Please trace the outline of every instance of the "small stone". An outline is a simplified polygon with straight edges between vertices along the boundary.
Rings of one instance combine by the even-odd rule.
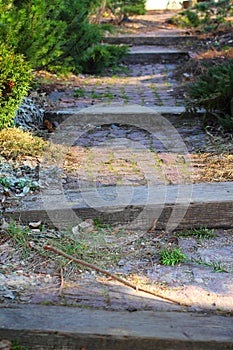
[[[12,346],[12,343],[8,340],[4,340],[6,339],[0,341],[0,350],[11,350]]]
[[[11,300],[15,299],[15,296],[13,292],[9,290],[7,290],[6,293],[3,294],[3,297],[9,299],[13,299]]]
[[[35,229],[39,227],[40,227],[40,226],[42,222],[40,221],[36,222],[30,222],[29,225],[30,228]]]
[[[201,278],[196,278],[193,280],[197,283],[201,283],[200,284],[204,283],[203,279]]]
[[[6,222],[4,218],[2,220],[1,229],[5,229],[9,228],[9,223]]]
[[[41,233],[40,229],[32,229],[31,232],[36,233]]]
[[[72,232],[74,236],[80,235],[79,234],[79,226],[76,226],[72,228]]]
[[[90,229],[94,227],[93,225],[93,221],[90,219],[88,219],[84,221],[79,224],[78,226],[80,229],[85,230]]]
[[[134,306],[128,306],[126,310],[130,312],[135,312],[139,310]]]
[[[118,266],[124,266],[125,265],[125,261],[122,259],[118,262]]]

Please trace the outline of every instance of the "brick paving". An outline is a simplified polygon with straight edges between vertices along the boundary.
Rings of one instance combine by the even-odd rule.
[[[189,183],[194,180],[195,175],[191,165],[189,157],[185,160],[185,168],[183,160],[177,153],[174,157],[171,164],[162,164],[167,157],[166,153],[170,151],[158,140],[144,131],[134,126],[122,126],[110,124],[105,127],[99,126],[81,135],[77,129],[77,138],[71,150],[71,156],[66,163],[66,173],[63,178],[67,189],[73,189],[77,184],[77,178],[88,185],[94,182],[97,186],[112,185],[145,185],[149,182],[153,184]],[[71,78],[68,87],[61,89],[50,94],[50,100],[55,103],[57,109],[75,108],[77,111],[100,104],[110,105],[117,103],[122,106],[137,105],[150,108],[161,107],[174,107],[183,106],[183,101],[175,97],[173,91],[177,84],[172,76],[174,70],[179,62],[172,64],[131,64],[121,67],[121,71],[117,75],[91,76],[85,75]],[[206,136],[201,129],[201,124],[178,120],[175,126],[186,146],[188,151],[199,149],[205,144]],[[76,128],[67,127],[60,132],[64,134],[69,134],[75,139]]]
[[[175,64],[151,64],[143,65],[137,64],[135,65],[130,65],[120,73],[116,75],[96,77],[90,76],[80,76],[74,79],[71,87],[62,92],[52,92],[50,95],[50,100],[56,103],[56,108],[65,108],[76,107],[80,109],[96,104],[103,103],[111,103],[116,102],[128,104],[137,104],[150,107],[157,106],[178,106],[182,105],[182,101],[173,96],[173,89],[176,85],[175,79],[170,78],[175,67]]]

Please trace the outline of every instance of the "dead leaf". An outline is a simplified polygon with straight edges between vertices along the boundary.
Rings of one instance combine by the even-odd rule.
[[[43,123],[44,127],[50,132],[54,132],[55,130],[55,129],[52,124],[49,120],[45,119]]]

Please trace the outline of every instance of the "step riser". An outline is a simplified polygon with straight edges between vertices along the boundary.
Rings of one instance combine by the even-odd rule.
[[[189,57],[188,53],[184,52],[176,53],[167,53],[163,52],[165,53],[130,53],[125,56],[123,60],[123,63],[128,64],[145,64],[166,63],[179,63],[184,60],[188,60],[190,58]]]
[[[66,126],[81,126],[86,125],[89,123],[99,125],[108,124],[112,123],[114,118],[114,124],[118,120],[122,120],[122,114],[116,110],[114,113],[110,110],[101,114],[97,111],[94,115],[86,113],[83,109],[81,111],[75,110],[45,111],[45,118],[52,122],[56,122],[60,124],[64,122]],[[203,111],[196,112],[196,115],[190,113],[186,111],[184,107],[168,107],[153,107],[152,113],[148,114],[145,109],[143,112],[126,113],[123,111],[126,116],[125,121],[132,122],[132,125],[134,125],[134,121],[141,117],[146,123],[146,120],[151,120],[151,115],[156,117],[156,114],[158,114],[169,120],[174,126],[178,117],[182,117],[182,122],[184,123],[194,119],[198,122],[200,120],[200,116]],[[141,105],[137,105],[138,109],[140,109]],[[96,124],[95,120],[98,120],[98,123]],[[126,109],[126,107],[123,108]]]
[[[115,208],[119,211],[109,213],[109,208],[102,208],[103,212],[92,208],[79,208],[73,207],[72,211],[61,208],[49,211],[42,210],[37,210],[6,212],[4,216],[7,218],[19,220],[23,223],[36,222],[41,221],[50,225],[52,224],[56,227],[67,228],[67,227],[76,226],[80,221],[91,218],[94,219],[99,218],[103,224],[116,225],[123,225],[129,229],[145,230],[145,228],[149,229],[153,226],[153,222],[157,217],[156,212],[163,210],[156,226],[156,230],[163,230],[167,229],[167,225],[166,225],[174,207],[174,205],[167,205],[165,208],[158,206],[145,212],[143,218],[140,218],[140,212],[143,211],[143,207],[138,206],[122,207]],[[222,203],[216,202],[215,203],[203,204],[204,203],[190,205],[182,221],[177,226],[176,223],[174,229],[187,229],[204,226],[210,228],[222,228],[226,229],[233,228],[233,202],[226,202]]]
[[[142,339],[132,336],[131,337],[102,335],[89,334],[85,335],[69,332],[66,334],[65,332],[41,331],[37,331],[31,330],[27,331],[23,330],[22,331],[8,329],[4,330],[0,330],[0,335],[2,339],[7,339],[12,341],[19,340],[20,345],[25,347],[29,350],[52,350],[56,349],[61,350],[75,350],[79,349],[92,350],[127,350],[131,349],[138,350],[144,349],[151,350],[159,349],[164,350],[185,350],[189,349],[196,350],[208,350],[212,349],[217,350],[232,350],[232,343],[221,341],[218,343],[211,341],[207,342],[183,340],[176,341],[176,340],[147,339]]]
[[[106,37],[103,41],[104,43],[116,45],[122,45],[120,44],[132,46],[134,45],[137,46],[145,45],[158,46],[166,46],[182,45],[186,45],[196,40],[196,37],[184,36],[164,37],[160,36],[162,37],[150,36],[152,37]]]
[[[20,209],[9,209],[5,213],[6,217],[18,219],[26,223],[40,220],[45,223],[52,224],[58,227],[69,227],[77,225],[80,221],[91,218],[100,218],[101,222],[112,225],[121,224],[129,228],[134,229],[146,230],[153,226],[154,221],[158,219],[156,229],[185,229],[195,227],[205,226],[211,228],[233,228],[233,208],[232,183],[208,184],[180,185],[174,185],[150,187],[147,188],[138,186],[132,187],[128,186],[124,187],[103,187],[96,191],[88,190],[80,192],[71,190],[68,194],[69,201],[62,192],[55,194],[49,189],[42,196],[43,201],[35,203],[34,200],[29,197],[24,200]],[[113,199],[116,190],[120,198]]]
[[[144,349],[151,350],[157,349],[170,350],[184,350],[188,349],[199,350],[223,350],[232,349],[232,320],[228,317],[213,315],[173,312],[160,312],[142,311],[134,312],[132,316],[129,312],[116,312],[97,310],[89,310],[71,307],[66,307],[31,305],[24,306],[11,304],[11,308],[2,308],[0,318],[1,322],[0,333],[0,339],[18,340],[21,346],[25,346],[30,350],[48,350],[52,349],[63,350],[95,350],[99,349],[106,350],[140,350]]]

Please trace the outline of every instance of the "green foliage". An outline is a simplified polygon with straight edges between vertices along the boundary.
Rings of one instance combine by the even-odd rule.
[[[87,50],[82,62],[83,70],[84,73],[88,73],[90,74],[97,73],[101,73],[105,68],[112,67],[116,67],[121,61],[124,55],[127,53],[128,49],[126,46],[108,45],[100,44],[92,47]]]
[[[93,219],[93,223],[96,229],[99,230],[105,229],[107,230],[111,230],[111,226],[108,224],[106,224],[102,223],[102,221],[100,217],[95,218]]]
[[[0,0],[0,42],[6,42],[8,46],[13,47],[16,53],[23,53],[34,69],[47,69],[53,72],[67,73],[71,71],[75,73],[86,71],[95,73],[95,66],[98,73],[105,68],[105,64],[110,67],[118,62],[120,54],[123,49],[114,49],[101,47],[97,44],[102,40],[105,30],[105,26],[90,23],[89,16],[101,0],[53,0],[49,1],[34,0],[20,1]],[[89,68],[83,67],[87,64]]]
[[[233,13],[233,5],[231,0],[217,0],[219,1],[202,2],[195,4],[195,8],[200,17],[200,23],[204,28],[204,30],[209,31],[215,30],[220,24],[225,22],[226,18]]]
[[[214,272],[223,272],[227,273],[230,272],[223,267],[222,266],[221,262],[217,262],[213,261],[209,262],[206,262],[202,260],[191,259],[190,262],[193,262],[203,266],[209,267],[213,268]]]
[[[68,239],[65,241],[60,242],[62,243],[57,243],[58,248],[61,249],[67,254],[74,256],[79,256],[79,257],[83,255],[83,254],[87,248],[85,244],[76,242]]]
[[[29,65],[24,59],[22,55],[16,54],[4,44],[0,44],[0,109],[0,130],[11,125],[12,125],[16,112],[23,98],[27,93],[29,86],[31,78],[30,74],[31,70]]]
[[[27,194],[31,191],[36,191],[34,190],[39,189],[39,183],[36,181],[32,181],[31,179],[19,178],[18,178],[14,176],[11,176],[7,177],[0,177],[0,183],[5,191],[12,190],[17,191],[17,195],[23,196]],[[0,187],[1,190],[1,186]]]
[[[125,18],[132,15],[136,15],[137,14],[142,15],[146,13],[145,8],[145,6],[146,0],[107,0],[107,2],[106,7],[109,8],[112,13],[116,18],[118,22],[120,22]]]
[[[196,82],[190,85],[189,94],[190,99],[187,102],[187,110],[194,112],[199,108],[203,108],[207,111],[203,121],[206,126],[207,119],[220,124],[226,129],[230,130],[233,129],[233,60],[230,60],[223,64],[217,64],[209,68],[206,68],[205,72],[201,74]]]
[[[85,58],[88,54],[88,51],[92,46],[101,41],[103,37],[104,29],[100,26],[93,24],[88,21],[88,16],[89,12],[93,5],[93,1],[77,0],[69,0],[64,2],[65,4],[60,13],[60,19],[66,23],[66,28],[63,36],[62,53],[54,63],[63,68],[64,64],[72,69],[73,72],[78,73],[79,71],[83,71],[83,64],[85,64]]]
[[[182,252],[180,248],[168,248],[159,252],[160,258],[160,262],[164,265],[173,266],[182,262],[188,257],[183,253]]]
[[[85,92],[84,89],[80,88],[76,89],[75,88],[73,95],[75,98],[84,97],[85,96]]]
[[[179,24],[184,27],[193,27],[195,28],[199,26],[200,24],[200,20],[197,12],[186,9],[188,10],[183,11],[174,21],[174,23],[179,25]]]
[[[201,228],[196,228],[184,231],[183,232],[179,232],[178,235],[180,237],[194,237],[200,239],[210,239],[215,237],[214,234],[214,229],[209,229],[206,227],[199,227]]]
[[[5,230],[8,235],[12,238],[18,248],[20,248],[22,252],[22,256],[26,257],[29,256],[30,250],[29,252],[28,245],[28,235],[30,231],[30,229],[28,228],[26,228],[18,224],[14,221],[12,220],[9,225]]]
[[[18,341],[13,341],[12,343],[11,350],[28,350],[28,348],[20,346]]]
[[[172,20],[173,23],[182,27],[192,27],[201,29],[205,31],[213,31],[217,29],[221,23],[225,23],[230,25],[230,22],[226,22],[226,18],[231,15],[232,15],[233,11],[233,6],[231,0],[220,0],[216,1],[212,0],[213,1],[204,1],[196,4],[194,8],[185,10],[176,16],[173,17]]]
[[[0,2],[0,9],[2,10],[0,13],[0,40],[5,42],[14,48],[17,53],[24,54],[31,63],[34,68],[42,67],[46,65],[51,61],[61,54],[61,44],[63,41],[63,37],[66,25],[59,19],[60,11],[63,6],[62,2],[57,0],[44,1],[38,0],[16,1],[8,1],[8,6],[5,5],[5,0]]]

